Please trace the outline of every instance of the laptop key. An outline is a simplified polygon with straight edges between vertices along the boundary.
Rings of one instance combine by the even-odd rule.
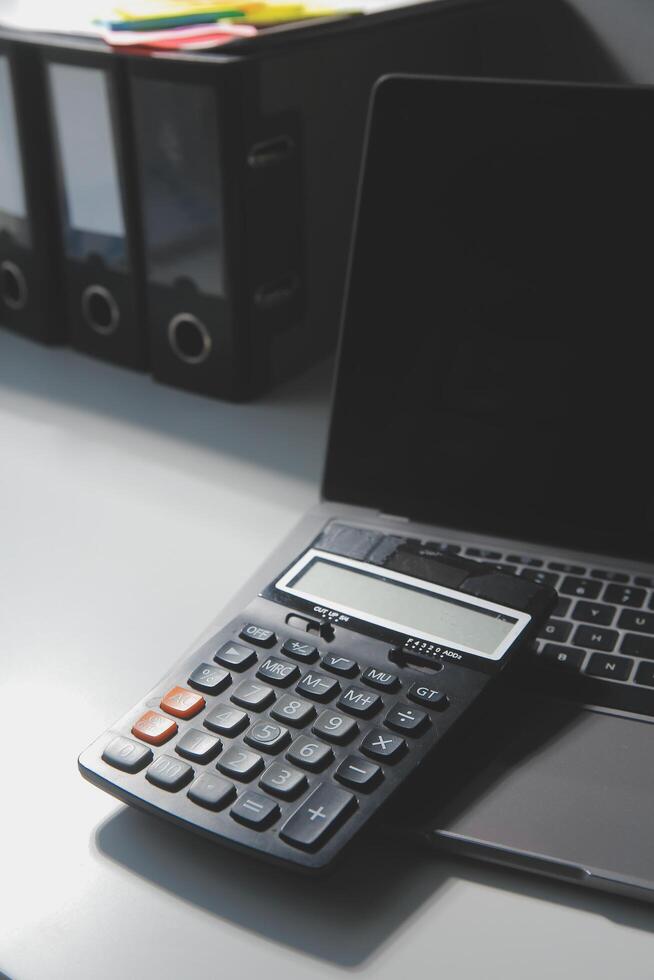
[[[551,619],[542,627],[538,634],[538,638],[561,642],[565,642],[568,638],[573,627],[572,623],[561,620]]]
[[[647,588],[654,588],[654,577],[650,576],[635,576],[634,579],[635,584]]]
[[[560,576],[554,573],[529,568],[525,568],[519,573],[521,577],[524,577],[540,585],[550,585],[556,587],[559,580]]]
[[[628,679],[630,673],[633,667],[634,661],[630,659],[618,656],[611,656],[600,653],[593,653],[586,669],[586,674],[607,679],[624,681]]]
[[[636,608],[640,608],[645,601],[646,593],[644,589],[614,584],[608,584],[602,598],[607,602],[612,602],[621,605]]]
[[[550,561],[548,564],[548,568],[569,575],[582,576],[586,574],[586,570],[583,566],[567,563],[555,561]]]
[[[603,603],[580,600],[576,603],[572,613],[572,620],[583,622],[604,626],[611,624],[616,612],[616,608]]]
[[[654,660],[654,638],[646,635],[628,633],[624,635],[621,646],[621,652],[630,656],[645,658]]]
[[[540,656],[546,664],[556,665],[566,670],[575,672],[580,670],[585,656],[585,651],[566,646],[561,646],[554,644],[546,644]]]
[[[553,617],[562,617],[567,615],[570,608],[571,602],[570,598],[563,597],[559,597],[558,601],[553,613]]]
[[[616,625],[621,628],[632,631],[650,634],[654,635],[654,614],[650,613],[625,609],[620,615]]]
[[[493,562],[496,561],[500,561],[502,557],[501,553],[490,549],[475,547],[468,547],[465,551],[466,556]]]
[[[576,596],[583,598],[594,599],[598,597],[602,587],[602,583],[589,579],[572,576],[566,576],[558,589],[562,594]]]
[[[654,664],[646,663],[641,663],[638,668],[634,679],[636,683],[648,686],[649,687],[654,687]]]
[[[524,556],[511,554],[506,556],[506,561],[509,562],[538,568],[543,566],[544,562],[540,559],[528,556]]]
[[[629,583],[629,574],[611,570],[592,569],[591,572],[591,577],[617,583]]]
[[[617,631],[598,627],[582,625],[577,628],[572,642],[581,646],[603,651],[610,652],[615,648],[619,635]]]

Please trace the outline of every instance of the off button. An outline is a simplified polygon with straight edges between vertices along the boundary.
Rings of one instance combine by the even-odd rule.
[[[413,701],[429,708],[436,708],[441,710],[448,706],[449,701],[447,697],[443,692],[420,683],[415,683],[408,693],[408,697]]]
[[[241,639],[248,641],[258,646],[265,648],[269,648],[273,646],[277,643],[277,638],[274,631],[263,628],[253,624],[245,624],[242,628],[239,635]]]

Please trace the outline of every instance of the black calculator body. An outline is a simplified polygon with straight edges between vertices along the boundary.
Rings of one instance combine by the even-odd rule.
[[[83,776],[122,800],[219,841],[302,870],[325,869],[397,789],[423,764],[521,646],[529,642],[553,609],[557,596],[552,589],[499,571],[487,564],[436,551],[421,541],[333,520],[223,625],[202,640],[151,691],[79,757]]]

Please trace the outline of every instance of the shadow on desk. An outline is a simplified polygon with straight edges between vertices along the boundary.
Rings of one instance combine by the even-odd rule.
[[[334,872],[322,877],[306,877],[267,865],[215,845],[178,828],[126,807],[107,820],[96,832],[95,843],[99,853],[167,892],[243,929],[316,958],[350,970],[377,957],[421,910],[437,916],[437,905],[458,878],[591,913],[631,927],[654,932],[654,910],[649,906],[518,872],[510,872],[466,859],[457,861],[397,840],[369,834],[360,840]]]
[[[89,358],[69,349],[45,348],[0,330],[0,409],[9,393],[8,408],[50,425],[83,427],[85,416],[90,418],[102,440],[120,439],[122,447],[128,443],[130,429],[137,436],[139,430],[248,460],[256,460],[257,465],[312,482],[319,477],[323,460],[329,395],[333,365],[330,360],[317,365],[303,375],[283,385],[254,403],[236,404],[211,399],[155,384],[150,377]],[[143,452],[143,440],[137,440],[135,452]],[[147,452],[156,452],[151,440]]]

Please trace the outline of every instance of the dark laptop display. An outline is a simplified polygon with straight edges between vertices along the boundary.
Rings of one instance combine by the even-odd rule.
[[[654,95],[653,91],[595,87],[398,79],[379,87],[369,133],[324,488],[327,499],[371,506],[416,520],[645,560],[654,558],[654,500],[650,451],[653,420],[651,338],[654,326],[652,237],[654,233]]]

